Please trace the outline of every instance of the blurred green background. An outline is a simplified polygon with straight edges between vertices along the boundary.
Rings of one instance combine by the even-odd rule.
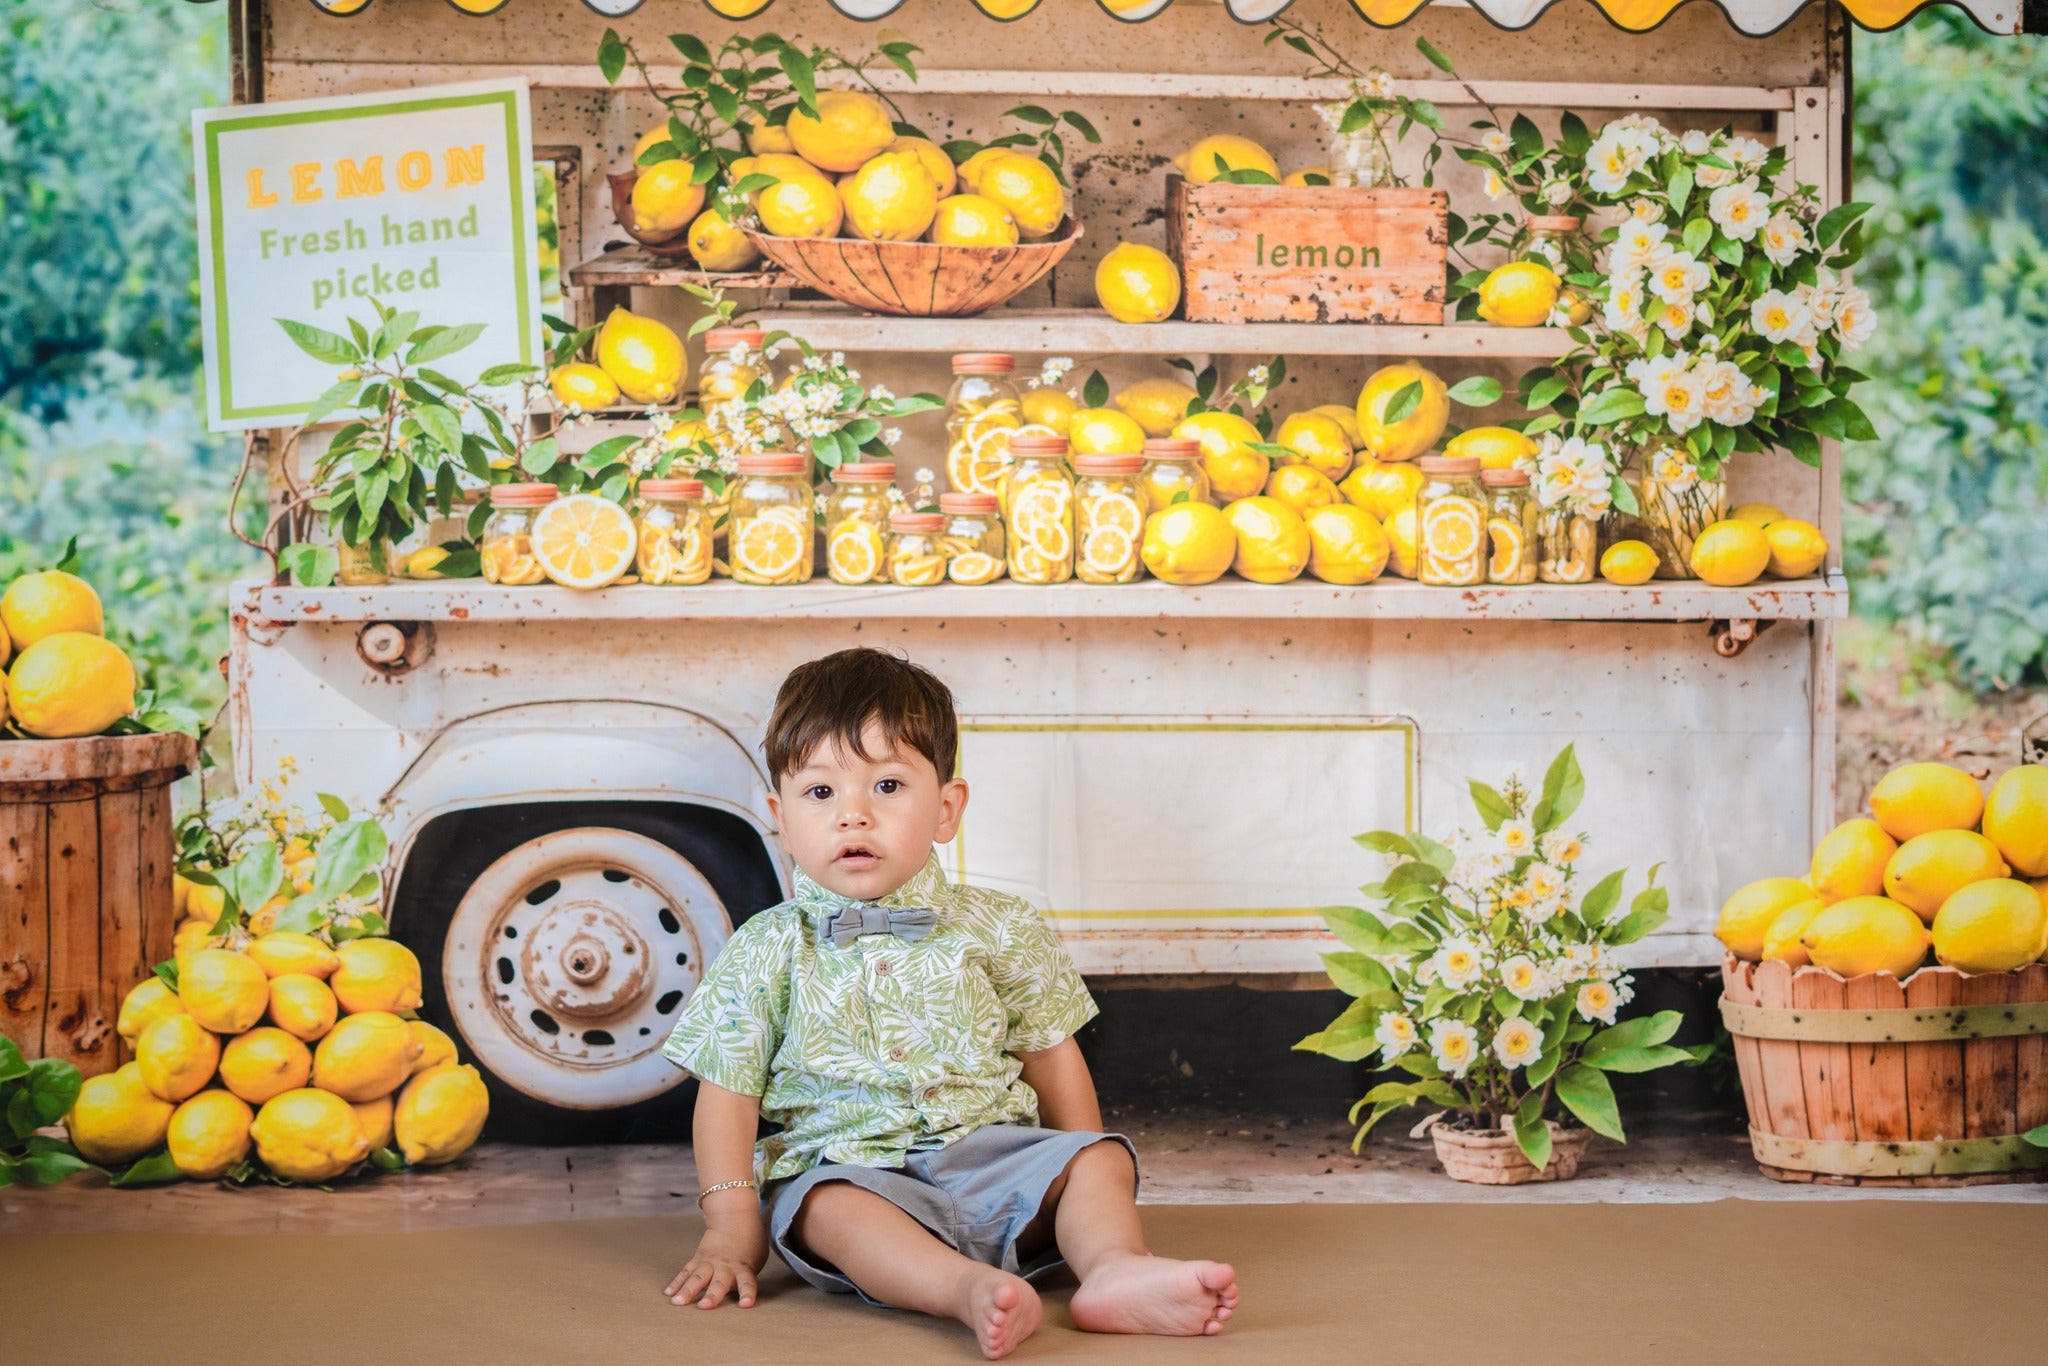
[[[0,165],[0,213],[9,250],[0,254],[0,575],[55,559],[72,537],[118,631],[152,669],[161,692],[208,712],[220,701],[226,583],[255,562],[225,531],[226,497],[241,441],[207,435],[201,420],[188,109],[228,99],[225,7],[153,2],[105,8],[75,0],[11,0],[5,9]],[[1937,9],[1890,34],[1855,33],[1856,194],[1879,205],[1861,278],[1879,300],[1882,328],[1860,367],[1877,377],[1863,396],[1884,438],[1848,454],[1848,555],[1857,615],[1872,628],[1850,635],[1851,700],[1876,671],[1888,693],[1918,685],[1986,695],[2040,682],[2048,652],[2048,41],[1987,38],[1956,11]]]

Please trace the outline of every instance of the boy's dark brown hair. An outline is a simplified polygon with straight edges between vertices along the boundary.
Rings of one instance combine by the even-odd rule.
[[[932,672],[874,648],[853,648],[807,662],[789,673],[779,689],[763,746],[772,784],[804,765],[823,743],[836,743],[866,761],[876,758],[862,748],[863,731],[875,721],[891,747],[912,749],[932,762],[942,783],[954,777],[958,741],[957,722],[951,691]]]

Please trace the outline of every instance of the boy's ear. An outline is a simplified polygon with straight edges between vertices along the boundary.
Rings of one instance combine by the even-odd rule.
[[[942,844],[950,842],[956,834],[968,800],[968,787],[964,779],[955,778],[942,785],[941,792],[940,820],[934,835],[934,844]]]
[[[766,797],[766,803],[771,816],[779,827],[781,822],[780,803],[779,791],[771,788]]]

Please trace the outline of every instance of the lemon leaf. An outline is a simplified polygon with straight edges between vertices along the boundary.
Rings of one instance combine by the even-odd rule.
[[[1576,811],[1585,794],[1584,778],[1575,757],[1575,746],[1568,744],[1554,759],[1546,773],[1538,803],[1532,814],[1532,823],[1538,833],[1547,833],[1569,818]]]
[[[110,1186],[125,1187],[181,1180],[182,1176],[167,1148],[137,1161],[110,1179]]]
[[[614,84],[622,73],[627,59],[627,47],[615,30],[608,27],[601,37],[597,55],[598,65],[608,84]]]
[[[1544,1097],[1539,1089],[1526,1096],[1513,1115],[1513,1128],[1517,1145],[1529,1162],[1541,1172],[1547,1168],[1551,1156],[1552,1136],[1543,1116]]]
[[[1448,390],[1446,395],[1452,400],[1466,407],[1483,407],[1498,401],[1502,393],[1502,385],[1494,377],[1474,375],[1462,380]]]
[[[1487,784],[1472,779],[1468,785],[1475,809],[1489,831],[1497,831],[1510,815],[1508,804],[1498,791]]]
[[[1611,1084],[1599,1070],[1583,1064],[1575,1064],[1560,1071],[1557,1076],[1555,1090],[1559,1099],[1586,1127],[1603,1136],[1626,1142]]]

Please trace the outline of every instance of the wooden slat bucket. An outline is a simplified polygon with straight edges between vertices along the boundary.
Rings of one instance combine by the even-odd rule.
[[[2048,1153],[2020,1136],[2048,1121],[2048,963],[2009,972],[1969,975],[1947,967],[1924,967],[1902,982],[1886,973],[1847,978],[1812,966],[1795,971],[1782,962],[1745,963],[1730,958],[1724,964],[1723,1020],[1732,1036],[1747,1109],[1753,1151],[1765,1174],[1779,1180],[1877,1186],[1942,1186],[2048,1179]]]
[[[128,1059],[114,1028],[123,995],[171,953],[176,925],[171,894],[174,856],[171,784],[196,766],[197,745],[181,734],[50,741],[0,741],[0,1030],[29,1056],[69,1060],[88,1075],[110,1071]]]

